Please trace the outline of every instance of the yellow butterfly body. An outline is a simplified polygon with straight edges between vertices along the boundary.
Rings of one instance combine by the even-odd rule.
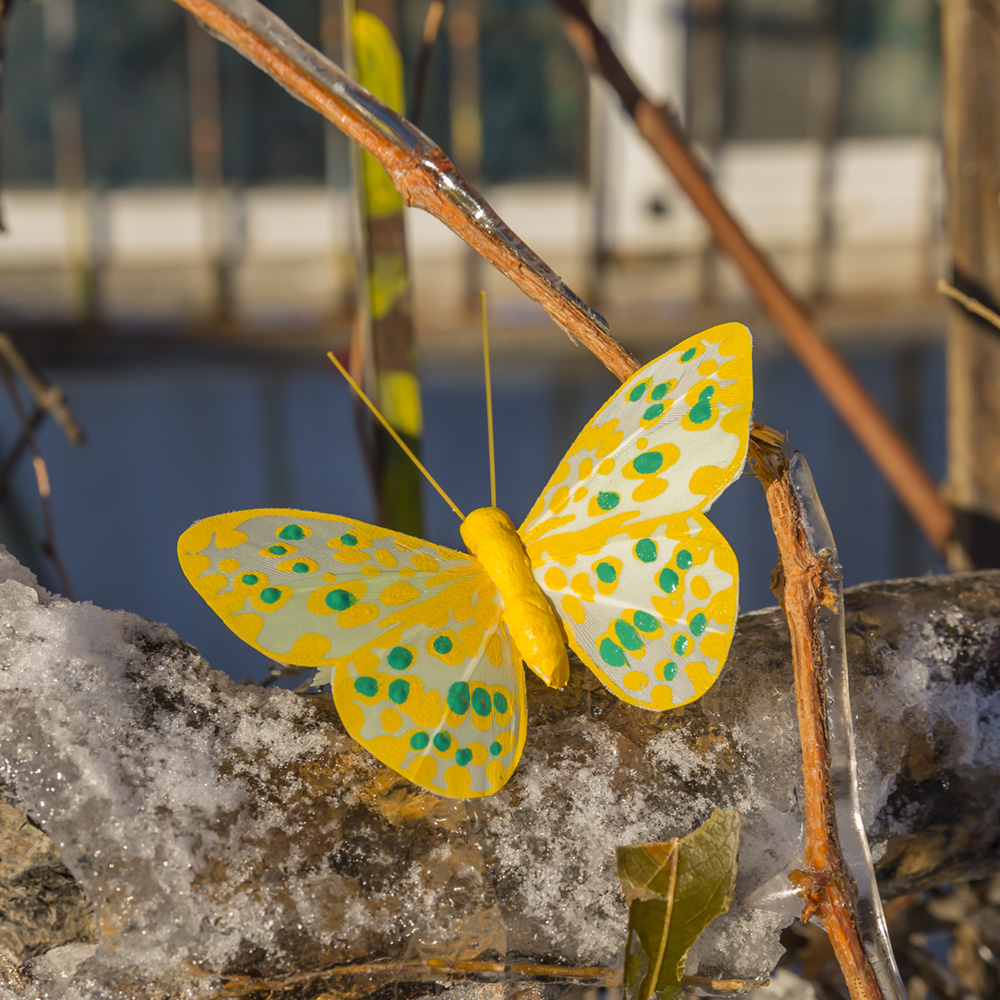
[[[526,713],[522,659],[550,685],[568,680],[566,642],[612,692],[632,704],[658,711],[699,698],[717,678],[727,655],[737,611],[738,570],[734,553],[703,512],[741,470],[747,446],[752,393],[749,331],[729,323],[684,341],[625,382],[580,433],[519,530],[497,507],[475,510],[461,525],[468,554],[336,515],[280,509],[243,510],[198,521],[178,539],[179,560],[190,582],[230,628],[258,650],[279,661],[317,668],[316,683],[329,683],[346,729],[381,761],[428,790],[454,797],[477,797],[498,791],[516,768],[526,736]]]

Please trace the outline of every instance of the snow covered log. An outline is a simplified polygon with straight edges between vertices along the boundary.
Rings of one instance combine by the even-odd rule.
[[[0,557],[0,978],[9,970],[11,995],[208,995],[228,977],[256,977],[272,986],[290,980],[356,996],[387,981],[449,978],[440,962],[496,961],[516,965],[563,965],[598,979],[620,961],[627,915],[615,873],[615,846],[684,836],[717,806],[739,809],[745,818],[736,899],[731,912],[715,922],[689,957],[688,972],[717,979],[761,979],[780,956],[779,931],[791,918],[744,906],[746,895],[796,861],[799,849],[801,783],[787,631],[776,609],[742,616],[728,667],[715,687],[695,705],[657,715],[621,704],[580,667],[562,691],[549,691],[529,677],[530,730],[521,763],[509,785],[494,797],[467,802],[439,799],[385,769],[346,736],[328,699],[235,684],[163,625],[51,596],[5,552]],[[848,593],[848,630],[862,805],[882,889],[886,895],[1000,871],[1000,799],[994,794],[1000,737],[1000,572],[871,584]],[[387,962],[381,978],[367,967]],[[37,984],[14,986],[27,973]]]

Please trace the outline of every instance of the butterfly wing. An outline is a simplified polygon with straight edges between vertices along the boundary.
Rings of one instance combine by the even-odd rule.
[[[276,509],[231,512],[198,522],[182,534],[177,547],[185,576],[223,621],[250,645],[279,661],[318,668],[317,683],[329,683],[347,731],[384,763],[431,791],[460,798],[486,795],[501,788],[515,768],[524,743],[526,718],[523,672],[502,619],[501,601],[489,576],[470,555],[354,520],[321,513]]]
[[[670,708],[700,697],[715,680],[728,654],[738,607],[738,567],[731,547],[703,513],[742,469],[747,448],[752,397],[750,333],[741,324],[725,324],[684,341],[627,380],[579,434],[519,531],[537,580],[563,618],[570,646],[616,695],[633,704],[652,709]]]

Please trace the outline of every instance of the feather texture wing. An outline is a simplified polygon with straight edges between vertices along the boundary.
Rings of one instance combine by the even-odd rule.
[[[561,614],[570,645],[613,692],[633,704],[662,709],[698,698],[712,684],[726,658],[737,611],[738,569],[732,549],[703,513],[740,472],[746,456],[752,398],[750,333],[740,324],[725,324],[688,339],[633,375],[581,431],[519,531],[540,585]]]

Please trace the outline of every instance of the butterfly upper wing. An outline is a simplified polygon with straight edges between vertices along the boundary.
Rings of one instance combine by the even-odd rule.
[[[645,708],[664,709],[700,697],[715,679],[728,654],[738,604],[738,568],[732,549],[703,513],[741,470],[746,456],[752,396],[750,333],[740,324],[724,324],[686,340],[645,367],[623,384],[578,436],[519,530],[538,582],[562,616],[570,646],[618,697]]]
[[[501,617],[502,608],[494,583],[470,555],[347,518],[314,512],[264,509],[228,513],[197,522],[180,537],[178,548],[182,568],[193,586],[231,629],[255,648],[280,661],[318,668],[317,683],[331,683],[336,703],[347,730],[380,760],[429,790],[459,798],[486,795],[502,787],[516,766],[524,743],[526,718],[523,671]]]

